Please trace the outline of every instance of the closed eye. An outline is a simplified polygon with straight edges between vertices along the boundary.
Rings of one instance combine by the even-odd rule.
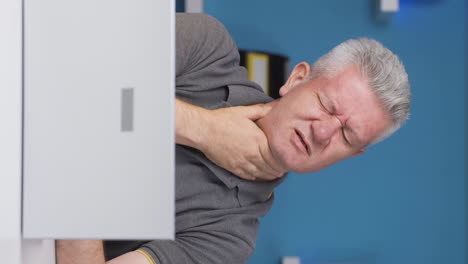
[[[327,113],[331,115],[333,115],[333,113],[328,110],[324,105],[319,94],[317,93],[316,95],[320,105],[323,110]],[[342,125],[341,129],[342,133],[342,137],[344,141],[348,146],[352,147],[352,146],[350,142],[346,136],[344,127]],[[341,121],[340,122],[341,124]]]
[[[343,138],[347,145],[352,146],[348,139],[347,138],[345,132],[345,130],[342,126],[341,131],[342,129],[342,134]]]
[[[318,93],[316,95],[320,105],[323,110],[329,114],[331,114],[331,113],[324,105]]]

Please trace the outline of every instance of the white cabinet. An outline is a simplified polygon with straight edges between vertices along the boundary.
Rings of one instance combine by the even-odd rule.
[[[174,8],[172,1],[90,0],[2,0],[0,4],[0,117],[2,121],[0,132],[0,214],[0,254],[3,260],[11,264],[28,263],[48,264],[53,262],[53,240],[62,238],[137,239],[174,238],[174,126],[173,121],[174,85]]]
[[[23,234],[24,238],[41,239],[75,238],[80,239],[135,239],[174,238],[174,126],[173,121],[174,83],[174,10],[171,1],[135,0],[24,0],[24,153]]]

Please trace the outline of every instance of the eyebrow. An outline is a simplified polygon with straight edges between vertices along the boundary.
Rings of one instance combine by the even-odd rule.
[[[353,135],[354,133],[354,140],[355,138],[354,142],[351,142],[347,136],[348,142],[351,144],[349,145],[354,145],[358,144],[356,145],[362,144],[362,142],[359,137],[356,131],[354,130],[350,127],[345,125],[344,128],[345,130],[349,130]]]
[[[322,99],[320,98],[325,98],[327,102],[327,103],[331,109],[330,108],[331,113],[336,113],[336,103],[332,100],[331,99],[328,95],[321,93],[317,93],[318,96],[320,101],[322,102]]]

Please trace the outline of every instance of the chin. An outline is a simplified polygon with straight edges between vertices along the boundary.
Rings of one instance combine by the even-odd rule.
[[[279,164],[283,168],[287,171],[292,171],[298,173],[308,173],[317,171],[309,167],[311,161],[308,156],[299,153],[297,149],[293,146],[289,140],[289,130],[283,133],[278,130],[277,129],[276,133],[267,134],[267,137],[270,143],[270,148],[275,159]],[[309,166],[304,166],[309,162]]]
[[[311,158],[302,155],[298,155],[295,149],[280,149],[276,154],[277,159],[282,167],[286,169],[287,171],[291,171],[302,174],[311,173],[318,171],[326,167],[325,164],[318,164],[316,163],[312,164]]]
[[[303,164],[294,164],[296,165],[292,166],[290,171],[301,174],[312,173],[316,171],[318,171],[317,170],[310,168],[305,168],[304,169]]]
[[[312,166],[305,167],[303,163],[294,162],[290,164],[290,167],[288,171],[292,171],[296,173],[302,174],[311,173],[321,170],[321,168],[311,167]]]
[[[310,168],[305,168],[304,166],[308,160],[305,156],[299,156],[294,152],[296,151],[286,151],[284,150],[277,154],[278,158],[277,160],[281,163],[279,164],[288,171],[292,171],[298,173],[308,173],[316,171]]]

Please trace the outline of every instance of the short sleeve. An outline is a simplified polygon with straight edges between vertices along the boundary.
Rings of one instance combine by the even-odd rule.
[[[208,15],[202,14],[177,14],[176,19],[176,78],[185,74],[201,71],[207,68],[211,68],[214,66],[231,68],[236,62],[237,47],[225,28],[218,20]]]
[[[175,241],[161,240],[151,241],[141,246],[141,249],[153,257],[156,264],[195,264],[246,263],[253,252],[258,230],[258,214],[266,214],[270,207],[273,199],[265,203],[240,208],[236,210],[219,211],[219,218],[211,216],[213,221],[200,226],[195,226],[191,228],[177,233]]]
[[[176,17],[176,82],[177,90],[182,90],[194,92],[211,90],[228,85],[237,84],[243,84],[249,81],[246,69],[239,65],[240,59],[237,47],[233,40],[222,23],[210,16],[203,14],[178,14]]]

